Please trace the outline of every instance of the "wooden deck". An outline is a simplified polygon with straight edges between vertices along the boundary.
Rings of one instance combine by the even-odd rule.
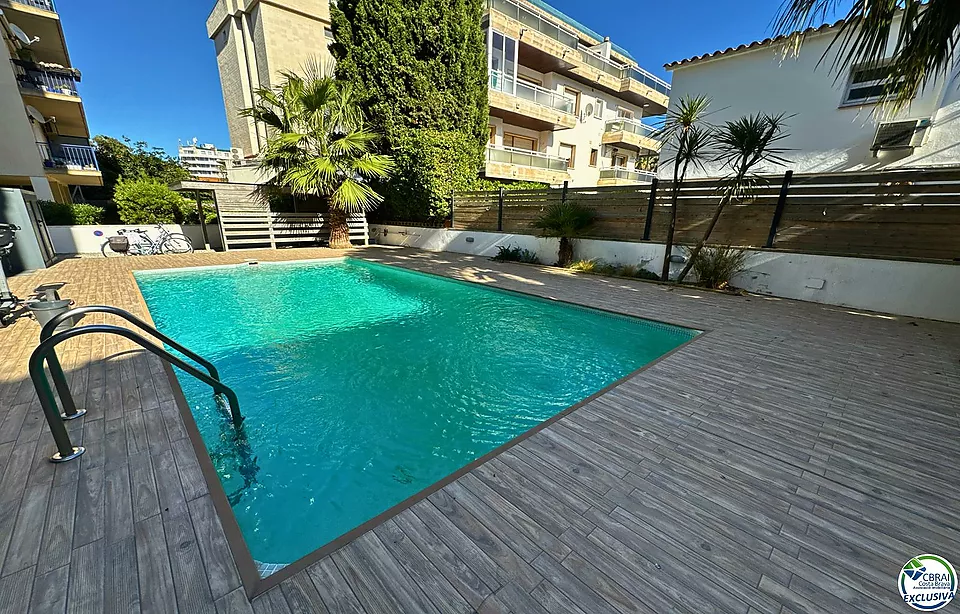
[[[69,429],[89,449],[80,461],[54,466],[45,460],[55,450],[25,370],[39,327],[24,319],[0,335],[0,612],[274,613],[318,612],[644,613],[906,612],[895,587],[899,569],[911,556],[932,551],[960,564],[960,326],[761,297],[739,297],[561,272],[452,254],[368,248],[359,257],[704,329],[709,333],[399,514],[249,603],[165,373],[157,361],[119,341],[88,335],[66,343],[60,354],[79,403],[90,411]],[[145,316],[128,270],[261,260],[315,258],[336,254],[318,249],[116,259],[74,259],[12,281],[21,295],[41,282],[66,281],[63,294],[82,304],[112,304]]]

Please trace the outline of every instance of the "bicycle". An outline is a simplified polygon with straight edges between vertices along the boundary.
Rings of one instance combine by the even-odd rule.
[[[159,237],[155,240],[151,238],[148,231],[140,228],[128,229],[120,229],[117,236],[110,237],[101,245],[101,252],[104,257],[170,254],[186,254],[194,251],[192,243],[188,237],[181,233],[171,233],[159,223],[155,228],[159,230]],[[129,236],[136,235],[136,239],[132,243]]]

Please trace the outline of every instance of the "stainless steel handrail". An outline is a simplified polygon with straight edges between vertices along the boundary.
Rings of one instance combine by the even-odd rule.
[[[220,380],[219,374],[216,368],[212,363],[173,340],[142,320],[130,313],[116,307],[100,305],[93,305],[74,308],[56,316],[43,327],[40,334],[41,343],[51,337],[59,326],[65,322],[88,313],[105,313],[121,317],[204,367],[213,379]],[[84,414],[85,410],[78,410],[70,391],[62,367],[54,350],[47,359],[47,365],[60,399],[63,410],[61,417],[68,420],[77,418]]]
[[[85,448],[73,446],[63,421],[58,413],[52,390],[43,369],[44,364],[59,343],[81,335],[97,333],[118,335],[132,341],[143,348],[212,387],[217,394],[223,394],[227,399],[233,424],[238,433],[238,440],[244,439],[241,431],[244,418],[240,411],[239,401],[233,390],[218,380],[203,372],[161,347],[152,343],[131,329],[110,325],[97,324],[72,328],[56,333],[42,341],[31,355],[29,362],[29,373],[35,387],[39,400],[57,447],[59,451],[49,459],[56,463],[69,461],[84,453]]]

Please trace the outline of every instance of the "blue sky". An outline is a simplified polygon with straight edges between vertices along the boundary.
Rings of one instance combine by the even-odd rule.
[[[224,147],[230,145],[213,45],[206,35],[205,21],[213,0],[167,0],[161,4],[122,0],[58,0],[58,6],[73,64],[83,72],[81,90],[92,134],[125,135],[146,141],[175,154],[178,137],[185,141],[194,137]],[[663,63],[761,38],[770,34],[770,22],[780,4],[779,0],[687,0],[682,2],[639,0],[608,0],[604,2],[577,0],[548,0],[552,5],[629,50],[644,68],[666,78]]]

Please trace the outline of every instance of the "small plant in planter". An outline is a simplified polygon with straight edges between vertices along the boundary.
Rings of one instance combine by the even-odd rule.
[[[585,234],[594,224],[596,220],[596,214],[592,209],[574,200],[569,200],[550,204],[535,222],[533,226],[541,231],[539,236],[548,237],[558,237],[560,243],[559,248],[557,266],[566,267],[574,260],[574,241]]]
[[[535,252],[515,246],[511,247],[502,245],[498,247],[498,254],[491,259],[497,262],[518,262],[532,264],[540,264],[540,260]]]
[[[698,285],[714,289],[728,289],[730,281],[735,275],[743,270],[746,264],[747,256],[746,251],[728,246],[719,246],[717,247],[703,247],[698,253],[694,254],[688,249],[689,254],[692,260],[691,267],[697,278]]]

